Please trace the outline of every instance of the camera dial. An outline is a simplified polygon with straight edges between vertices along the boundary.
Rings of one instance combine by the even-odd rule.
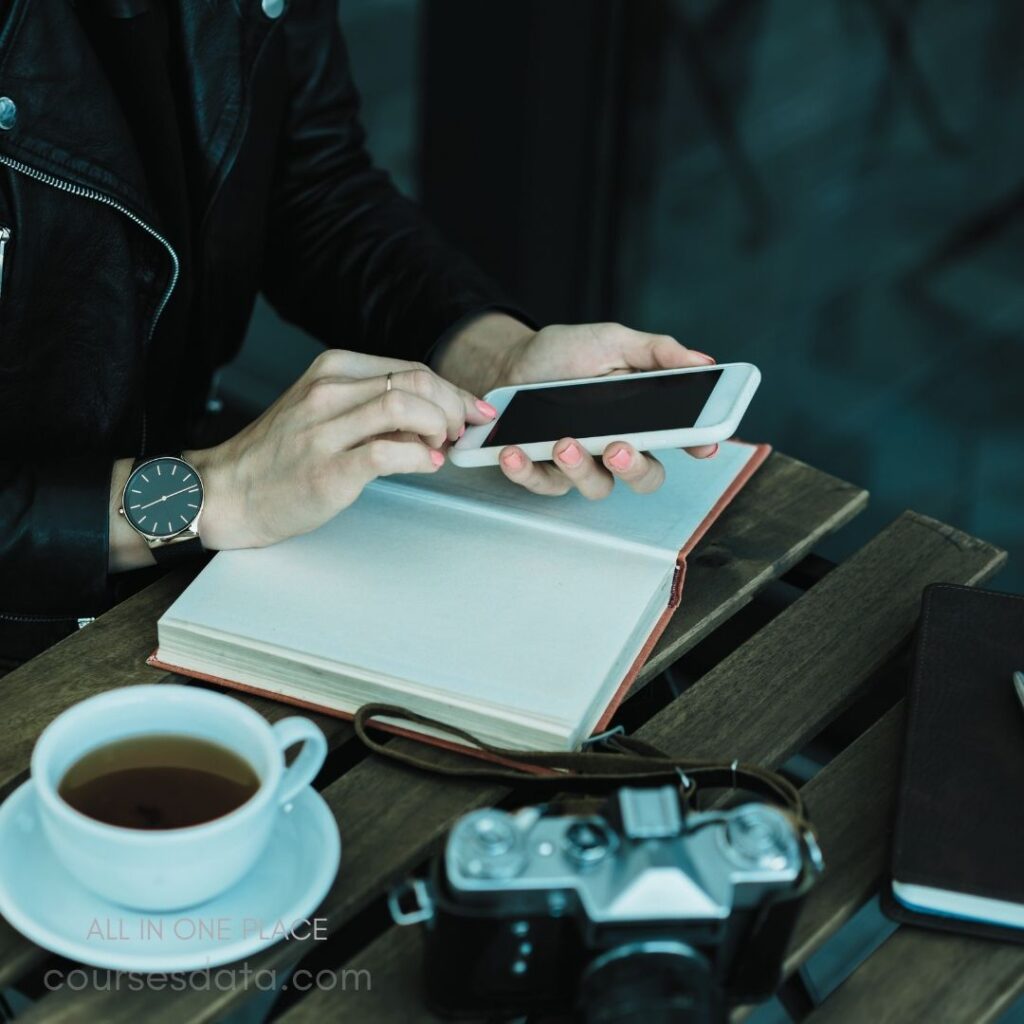
[[[568,857],[581,868],[596,864],[604,859],[614,846],[614,836],[605,822],[598,818],[588,818],[573,822],[565,831],[565,850]]]
[[[522,835],[511,816],[501,811],[493,810],[480,810],[462,818],[453,831],[449,846],[451,855],[465,875],[480,879],[497,879],[514,877],[521,871],[526,861],[525,849]]]
[[[735,810],[728,821],[725,831],[726,851],[732,860],[744,869],[780,872],[800,862],[800,851],[793,829],[786,817],[774,808],[763,805],[749,805]]]

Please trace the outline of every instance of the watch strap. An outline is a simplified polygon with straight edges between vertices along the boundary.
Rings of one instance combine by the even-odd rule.
[[[205,552],[200,538],[197,536],[186,539],[179,539],[169,543],[162,543],[151,546],[151,551],[158,566],[165,567],[174,566],[189,561]]]

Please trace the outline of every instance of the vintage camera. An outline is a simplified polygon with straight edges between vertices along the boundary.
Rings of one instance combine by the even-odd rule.
[[[623,788],[593,812],[558,814],[540,806],[511,813],[490,809],[471,813],[458,820],[426,880],[414,879],[391,893],[391,913],[398,924],[426,924],[425,975],[427,998],[435,1009],[450,1016],[483,1016],[572,1011],[589,1024],[725,1021],[728,1005],[768,998],[778,986],[784,953],[804,893],[823,868],[814,836],[799,829],[787,813],[764,803],[748,803],[730,810],[688,813],[676,787]]]

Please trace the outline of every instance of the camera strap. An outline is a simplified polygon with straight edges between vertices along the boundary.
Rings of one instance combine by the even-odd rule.
[[[673,758],[639,738],[613,732],[597,737],[604,749],[596,751],[593,739],[583,751],[530,752],[494,746],[465,730],[394,705],[377,703],[360,706],[352,721],[357,736],[371,751],[415,769],[451,778],[521,785],[559,792],[601,790],[620,785],[679,785],[689,801],[699,790],[720,789],[749,791],[786,808],[799,821],[805,821],[804,805],[799,790],[782,775],[760,766],[730,761],[713,762]],[[388,719],[386,728],[401,729],[402,723],[428,728],[432,734],[452,737],[452,743],[486,759],[480,766],[458,763],[427,753],[422,756],[399,745],[373,739],[368,730],[382,726],[373,719]]]

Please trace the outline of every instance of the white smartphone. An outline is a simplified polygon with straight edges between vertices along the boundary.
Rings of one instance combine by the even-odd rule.
[[[553,444],[565,437],[575,437],[589,453],[599,456],[612,441],[625,440],[639,450],[687,447],[720,442],[733,435],[760,382],[760,371],[750,363],[729,364],[497,388],[484,397],[499,413],[489,424],[468,427],[464,435],[447,453],[456,466],[471,467],[497,464],[500,451],[507,445],[516,445],[535,461],[551,460]]]

